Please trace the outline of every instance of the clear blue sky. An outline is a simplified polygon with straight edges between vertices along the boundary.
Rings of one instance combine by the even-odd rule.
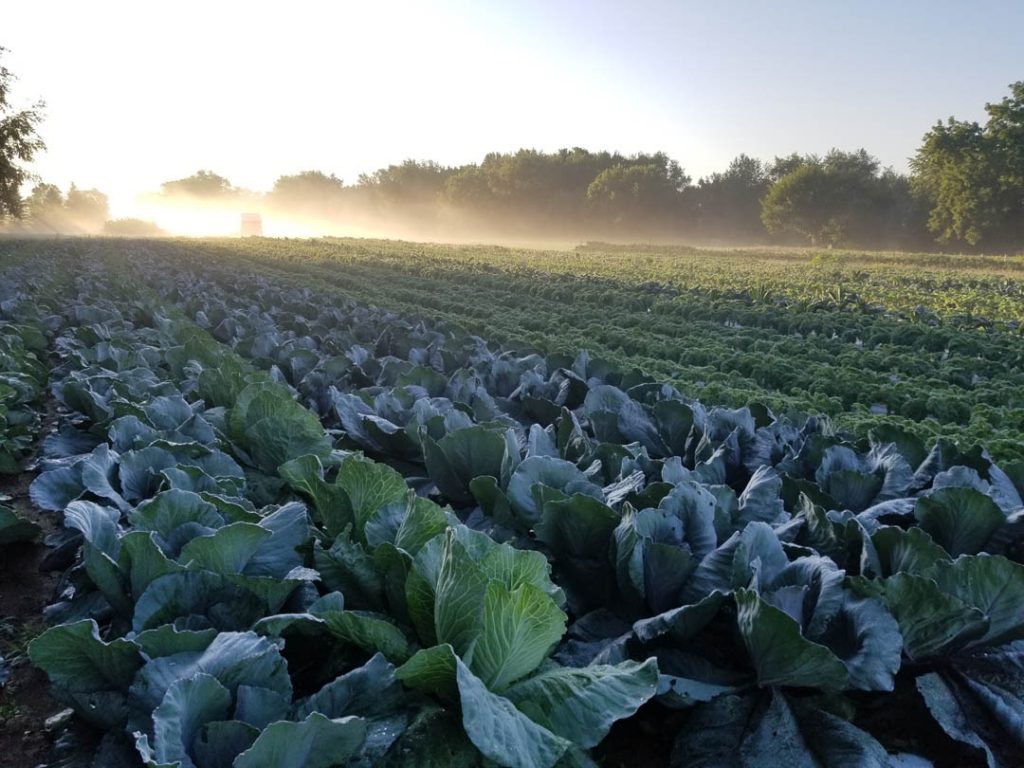
[[[5,61],[19,76],[15,98],[45,97],[48,117],[42,131],[50,149],[35,166],[40,175],[63,186],[72,181],[122,195],[209,167],[242,186],[266,190],[278,175],[314,167],[354,181],[358,174],[411,156],[455,165],[480,159],[486,151],[581,146],[627,152],[665,150],[695,178],[722,168],[740,151],[759,157],[865,147],[885,164],[904,169],[925,131],[940,117],[983,118],[983,103],[1004,97],[1009,83],[1024,78],[1024,2],[913,0],[728,2],[575,0],[404,2],[107,2],[23,2],[4,9],[0,45],[11,49]]]

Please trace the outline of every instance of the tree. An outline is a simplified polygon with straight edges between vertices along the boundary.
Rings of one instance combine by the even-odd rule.
[[[1012,96],[1006,97],[997,104],[986,104],[986,110],[990,116],[985,131],[1000,149],[1000,181],[1010,193],[1008,202],[1012,205],[1020,205],[1024,189],[1024,80],[1010,86]],[[1015,208],[1010,211],[1019,213],[1021,209]]]
[[[864,229],[871,226],[870,215],[873,208],[873,184],[879,163],[863,150],[850,153],[833,150],[824,158],[810,156],[773,184],[762,202],[762,222],[770,233],[793,232],[807,239],[813,245],[826,244],[830,246],[860,239]]]
[[[761,201],[770,186],[769,169],[767,165],[742,153],[732,161],[725,172],[717,172],[708,177],[700,179],[697,186],[688,191],[688,196],[692,204],[697,226],[702,234],[733,240],[751,240],[764,236],[764,227],[761,221]]]
[[[388,203],[407,204],[425,204],[438,202],[444,191],[447,180],[453,173],[453,169],[444,167],[433,161],[419,161],[408,159],[398,165],[392,165],[377,171],[371,175],[363,174],[359,176],[358,185]]]
[[[334,175],[328,175],[316,170],[310,170],[291,175],[283,175],[276,180],[267,200],[278,209],[297,214],[304,214],[327,218],[337,213],[346,191],[342,180]]]
[[[920,230],[920,211],[906,179],[890,169],[880,170],[878,160],[862,149],[847,153],[833,148],[825,157],[807,156],[798,164],[787,158],[783,163],[796,168],[781,177],[772,185],[762,201],[761,219],[768,231],[774,234],[794,233],[814,245],[835,245],[848,244],[869,247],[900,247],[918,242]]]
[[[191,176],[176,180],[168,181],[161,184],[162,194],[170,196],[181,196],[201,198],[214,198],[230,195],[235,192],[229,180],[209,170],[200,170]]]
[[[95,189],[82,190],[72,184],[68,191],[64,204],[66,216],[77,230],[85,232],[96,233],[100,231],[109,217],[109,208],[108,197],[103,193]]]
[[[22,204],[21,213],[26,216],[34,230],[52,232],[66,232],[65,211],[64,207],[65,201],[63,194],[57,186],[49,183],[39,183],[34,186],[31,192]]]
[[[770,182],[772,183],[776,182],[784,176],[796,170],[808,160],[797,153],[793,153],[784,157],[776,156],[771,164],[766,167],[766,173]]]
[[[57,186],[49,183],[39,183],[34,186],[31,192],[23,201],[23,210],[28,228],[33,231],[44,233],[79,234],[100,232],[109,215],[108,197],[96,189],[82,190],[72,183],[66,197]]]
[[[578,146],[549,152],[532,149],[520,149],[513,153],[489,152],[481,163],[460,167],[448,179],[444,194],[445,200],[456,207],[485,216],[489,227],[500,221],[503,226],[535,232],[580,232],[595,221],[607,222],[619,214],[596,198],[600,185],[590,197],[587,192],[601,174],[619,167],[613,174],[621,174],[631,167],[647,167],[651,177],[674,199],[679,191],[689,183],[689,179],[677,163],[663,153],[624,155],[605,151],[593,152]],[[643,176],[646,172],[632,171],[632,176]]]
[[[16,77],[0,63],[0,220],[6,216],[20,217],[23,213],[23,202],[21,196],[21,186],[32,177],[23,164],[31,162],[37,153],[46,147],[35,130],[42,120],[43,101],[38,102],[27,109],[15,110],[10,100],[10,89]],[[0,47],[0,56],[7,50]]]
[[[618,164],[601,172],[588,187],[587,197],[594,208],[610,223],[628,228],[646,225],[671,223],[671,214],[678,209],[681,190],[685,176],[673,161],[671,168],[666,164],[625,165]]]
[[[566,229],[578,224],[585,212],[587,187],[601,171],[613,164],[612,155],[606,152],[593,153],[580,147],[547,153],[534,149],[521,149],[513,153],[489,152],[480,165],[472,164],[458,169],[447,181],[444,198],[454,205],[486,216],[492,226],[496,219],[514,226],[527,226],[534,230],[539,226],[545,228],[555,225]]]
[[[951,116],[946,123],[939,122],[924,136],[923,143],[911,161],[915,188],[927,197],[931,204],[928,226],[941,242],[957,241],[974,246],[983,244],[1019,246],[1024,240],[1024,80],[1010,85],[1011,95],[996,104],[986,104],[988,119],[984,128],[976,122],[959,121]]]
[[[925,197],[917,193],[910,178],[887,167],[880,175],[877,183],[879,188],[880,210],[876,220],[875,244],[888,249],[899,250],[927,250],[933,243],[933,239],[930,235],[927,226],[929,212],[928,203]]]
[[[477,164],[472,164],[461,167],[451,176],[447,180],[444,192],[445,199],[454,205],[473,209],[485,209],[490,207],[494,200],[494,196],[488,182],[487,174]]]
[[[339,194],[344,188],[343,181],[333,174],[327,175],[320,171],[310,170],[291,175],[282,175],[275,182],[270,194],[281,200],[305,200]]]
[[[761,217],[765,227],[771,233],[793,232],[805,238],[814,246],[824,239],[830,242],[838,235],[839,225],[834,213],[835,203],[833,186],[828,173],[819,162],[803,164],[778,180],[771,188],[763,201]]]

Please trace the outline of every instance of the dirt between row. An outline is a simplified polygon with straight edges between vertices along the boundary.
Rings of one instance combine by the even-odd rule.
[[[0,687],[0,763],[7,768],[34,768],[48,762],[53,740],[61,729],[53,722],[48,733],[45,722],[66,708],[49,696],[49,682],[45,674],[30,664],[27,655],[27,644],[45,629],[43,609],[54,600],[54,593],[60,576],[58,572],[43,572],[40,567],[48,551],[43,539],[57,528],[57,516],[33,506],[27,489],[37,473],[27,471],[15,476],[0,475],[0,502],[41,527],[42,531],[34,542],[13,544],[0,548],[0,652],[7,666],[8,676]],[[43,438],[57,421],[57,403],[52,397],[45,403],[38,444],[33,448],[36,455]]]

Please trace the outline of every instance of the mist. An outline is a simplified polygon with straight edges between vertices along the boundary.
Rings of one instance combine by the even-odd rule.
[[[109,226],[101,230],[95,228],[89,234],[123,234],[128,236],[237,237],[243,235],[242,218],[255,213],[259,218],[262,236],[288,238],[345,237],[460,243],[483,242],[511,245],[567,246],[586,238],[586,233],[562,231],[542,232],[527,221],[521,221],[519,227],[497,226],[479,217],[441,205],[387,212],[369,204],[353,201],[328,212],[319,210],[323,200],[313,197],[294,207],[255,197],[226,200],[204,200],[186,197],[159,198],[143,194],[135,204],[123,208],[130,215],[114,221],[129,221],[152,225],[148,232],[135,229],[121,233]]]
[[[847,152],[834,149],[823,157],[796,154],[764,161],[741,154],[725,169],[694,181],[678,161],[661,152],[625,155],[576,147],[548,153],[531,149],[489,153],[478,163],[449,167],[430,161],[408,160],[360,175],[353,184],[316,169],[278,177],[269,191],[243,189],[210,169],[161,183],[159,189],[116,195],[111,204],[97,189],[86,192],[94,204],[88,220],[71,216],[71,208],[82,208],[82,191],[69,191],[66,199],[53,185],[38,184],[25,199],[29,216],[14,229],[41,234],[83,234],[141,236],[229,237],[242,235],[242,215],[258,216],[263,237],[307,237],[333,236],[558,248],[595,240],[614,243],[641,242],[725,247],[771,245],[832,245],[892,249],[925,249],[933,244],[927,229],[927,207],[915,195],[909,178],[885,168],[863,149]],[[773,192],[799,176],[813,179],[810,196],[794,211],[790,192],[773,202]]]

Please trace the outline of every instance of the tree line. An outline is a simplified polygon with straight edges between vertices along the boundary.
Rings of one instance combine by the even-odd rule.
[[[480,162],[450,168],[431,161],[408,160],[359,177],[353,185],[317,170],[279,177],[264,199],[271,209],[330,221],[369,215],[418,223],[471,228],[475,223],[500,234],[679,238],[708,243],[774,243],[925,250],[940,247],[964,250],[1018,250],[1024,248],[1024,82],[1017,82],[1000,102],[986,105],[986,124],[949,119],[930,128],[912,160],[910,175],[885,168],[864,149],[845,151],[834,149],[823,156],[794,154],[765,161],[741,154],[725,169],[694,181],[676,161],[664,153],[624,155],[575,147],[547,153],[533,149],[490,153]],[[163,193],[208,198],[247,194],[215,174],[207,171],[163,185]]]
[[[987,104],[985,124],[951,118],[930,128],[912,160],[909,175],[885,168],[864,149],[760,159],[741,154],[724,170],[693,181],[678,162],[662,152],[626,155],[577,147],[548,152],[531,149],[490,153],[479,162],[449,168],[432,161],[407,160],[358,177],[352,184],[316,169],[279,177],[266,194],[237,188],[226,178],[209,170],[163,183],[156,199],[236,208],[305,218],[339,231],[351,224],[395,226],[423,235],[497,235],[527,237],[677,239],[714,244],[794,244],[902,249],[1015,250],[1024,248],[1024,81],[1010,85],[1010,94],[997,103]],[[102,192],[71,187],[66,194],[51,184],[39,183],[23,198],[18,191],[28,177],[18,160],[27,161],[43,147],[35,133],[40,108],[13,114],[6,101],[11,74],[0,67],[0,193],[0,214],[33,231],[156,234],[151,223],[131,220],[108,222],[108,203]]]
[[[478,231],[499,235],[634,238],[678,238],[711,243],[778,243],[924,249],[930,242],[927,224],[928,211],[908,178],[880,166],[864,149],[853,152],[832,151],[823,157],[793,155],[766,162],[740,154],[725,170],[693,181],[677,162],[664,153],[625,155],[606,151],[595,152],[579,147],[550,153],[531,149],[489,154],[481,162],[450,168],[431,161],[407,160],[358,177],[353,185],[315,169],[278,178],[270,191],[262,195],[232,186],[229,180],[208,170],[162,184],[160,195],[170,199],[211,203],[228,201],[322,222],[404,222],[419,232],[443,231],[468,234]]]

